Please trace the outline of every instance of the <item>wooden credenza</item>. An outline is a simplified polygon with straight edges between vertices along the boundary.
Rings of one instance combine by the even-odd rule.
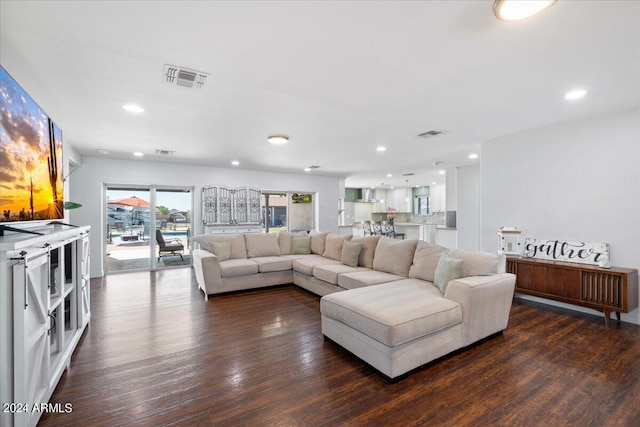
[[[618,320],[620,320],[620,313],[626,313],[638,307],[638,273],[637,269],[615,268],[605,269],[590,265],[516,257],[507,257],[506,272],[516,274],[515,292],[526,294],[595,309],[604,312],[605,325],[609,326],[611,312],[615,312]]]

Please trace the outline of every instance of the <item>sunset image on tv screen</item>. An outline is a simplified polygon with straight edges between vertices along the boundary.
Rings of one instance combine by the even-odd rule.
[[[62,132],[7,72],[0,66],[0,222],[63,219]]]

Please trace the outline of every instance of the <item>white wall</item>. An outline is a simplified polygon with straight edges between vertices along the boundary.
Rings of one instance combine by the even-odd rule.
[[[462,249],[473,250],[480,250],[480,170],[479,165],[469,166],[457,168],[457,213],[456,217],[457,223],[457,247]]]
[[[70,211],[70,224],[91,225],[91,277],[103,276],[104,269],[103,264],[105,231],[102,226],[105,214],[103,188],[103,184],[126,184],[194,187],[194,234],[202,233],[200,198],[202,186],[211,185],[225,185],[231,187],[251,186],[267,190],[275,190],[316,193],[317,206],[316,211],[318,228],[323,231],[338,232],[338,215],[337,202],[339,195],[339,178],[322,176],[274,173],[242,170],[139,161],[117,160],[92,157],[84,157],[82,161],[82,167],[70,176],[70,195],[68,199],[83,204],[81,208]]]
[[[634,110],[538,129],[485,142],[481,147],[481,221],[482,250],[497,251],[496,229],[501,226],[516,226],[523,230],[523,237],[554,238],[609,243],[611,247],[611,264],[615,266],[640,269],[640,109]],[[640,313],[638,309],[624,316],[623,320],[640,324]],[[582,311],[588,310],[551,302],[543,301]]]

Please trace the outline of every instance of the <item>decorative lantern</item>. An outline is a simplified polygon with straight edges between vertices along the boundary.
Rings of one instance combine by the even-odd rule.
[[[521,255],[521,231],[514,227],[500,227],[498,230],[498,253],[509,255]]]

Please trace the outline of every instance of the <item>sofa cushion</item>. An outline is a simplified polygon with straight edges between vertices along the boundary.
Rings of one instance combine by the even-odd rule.
[[[257,274],[259,270],[258,268],[258,264],[252,260],[244,259],[231,259],[224,261],[220,262],[220,273],[223,278],[242,276],[254,274]]]
[[[431,282],[434,282],[435,271],[441,254],[447,250],[445,247],[440,246],[427,243],[423,241],[419,241],[417,245],[413,260],[413,264],[410,268],[409,273],[409,278],[417,278]]]
[[[434,279],[434,284],[443,294],[445,293],[447,284],[452,280],[463,277],[463,261],[458,259],[452,258],[447,252],[441,253],[441,255],[436,268]]]
[[[353,242],[357,242],[362,244],[362,249],[359,258],[358,265],[368,268],[373,268],[373,261],[376,247],[381,236],[353,236],[351,240]]]
[[[269,233],[248,233],[244,234],[246,245],[248,258],[271,256],[280,256],[280,250],[278,242],[279,239],[277,234]]]
[[[319,255],[307,255],[302,258],[296,259],[293,262],[293,270],[309,276],[313,276],[313,268],[320,265],[337,264],[341,264],[341,262],[323,257]]]
[[[341,235],[330,233],[326,236],[325,245],[325,250],[323,254],[324,257],[336,260],[341,262],[342,254],[342,248],[344,242],[351,239],[352,235]]]
[[[344,273],[348,273],[361,271],[366,270],[362,267],[353,267],[339,263],[328,265],[320,265],[313,268],[313,276],[319,279],[334,285],[338,285],[339,276]]]
[[[292,268],[293,259],[287,258],[280,256],[274,256],[272,257],[259,257],[249,259],[258,264],[258,271],[261,273],[278,271],[282,271],[291,270]]]
[[[462,277],[491,275],[505,272],[504,271],[504,265],[506,261],[505,255],[501,254],[465,250],[461,249],[454,249],[449,251],[450,256],[463,261],[463,267]]]
[[[292,237],[293,237],[292,233],[284,231],[278,232],[278,243],[280,250],[280,255],[288,255],[292,253]]]
[[[391,283],[334,293],[322,297],[321,302],[322,315],[339,321],[388,346],[394,347],[460,323],[463,317],[460,304],[444,298],[432,284],[415,279],[407,279],[396,283]]]
[[[369,270],[365,271],[353,272],[341,274],[338,279],[338,285],[343,288],[347,289],[351,289],[380,284],[404,279],[404,277],[374,270]]]
[[[292,236],[292,247],[291,254],[311,254],[311,236]]]
[[[230,244],[227,240],[227,242],[211,242],[204,248],[208,250],[212,253],[217,257],[219,261],[224,261],[230,259]]]
[[[408,277],[414,254],[417,243],[416,239],[404,240],[399,240],[391,238],[385,236],[380,239],[376,248],[373,263],[374,270],[385,272],[402,276]]]
[[[345,241],[343,244],[341,259],[341,262],[346,265],[352,267],[358,267],[359,258],[362,248],[362,244],[358,242]]]
[[[224,242],[228,241],[230,244],[230,259],[247,259],[247,253],[244,234],[228,233],[230,234],[207,234],[195,236],[191,239],[195,242],[200,244],[205,249],[210,242]]]
[[[312,231],[308,234],[311,236],[311,252],[314,254],[323,255],[325,248],[325,242],[326,238],[329,233],[327,232],[322,232]]]

